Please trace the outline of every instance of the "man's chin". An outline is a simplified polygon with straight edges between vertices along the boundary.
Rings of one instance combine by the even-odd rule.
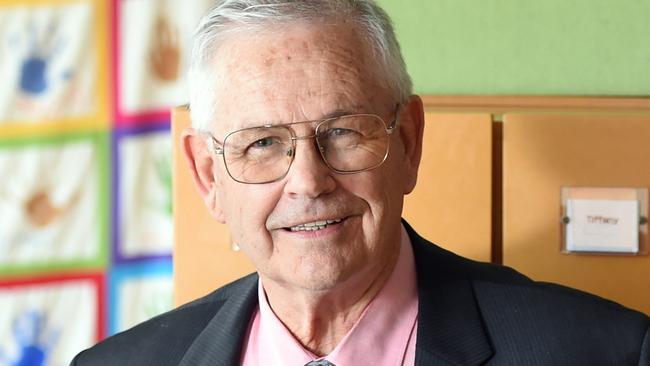
[[[354,271],[347,269],[334,266],[310,266],[308,265],[293,273],[285,273],[282,277],[281,282],[283,287],[297,291],[320,292],[336,291],[336,289],[341,289],[345,287],[347,282],[352,276]]]

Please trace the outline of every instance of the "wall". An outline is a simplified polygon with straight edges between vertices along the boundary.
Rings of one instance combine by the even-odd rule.
[[[392,16],[417,93],[425,94],[493,94],[516,95],[522,94],[603,95],[650,95],[650,45],[647,41],[650,25],[647,18],[650,13],[650,0],[554,0],[532,1],[510,0],[410,0],[406,1],[377,0]]]

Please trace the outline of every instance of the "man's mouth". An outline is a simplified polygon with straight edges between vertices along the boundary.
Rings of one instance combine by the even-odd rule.
[[[315,231],[325,229],[326,227],[340,223],[344,219],[334,219],[332,220],[324,220],[311,222],[298,225],[286,228],[285,229],[293,232],[304,231]]]

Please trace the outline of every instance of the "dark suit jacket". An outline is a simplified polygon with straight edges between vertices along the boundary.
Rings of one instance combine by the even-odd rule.
[[[617,365],[650,365],[650,319],[645,315],[625,308],[615,303],[575,290],[552,284],[534,282],[510,268],[471,261],[435,246],[420,237],[405,222],[414,250],[418,277],[419,311],[416,347],[416,365]],[[81,353],[73,360],[72,365],[113,366],[120,365],[174,365],[195,366],[238,365],[252,313],[257,305],[257,275],[252,274],[215,291],[211,294],[112,337]]]

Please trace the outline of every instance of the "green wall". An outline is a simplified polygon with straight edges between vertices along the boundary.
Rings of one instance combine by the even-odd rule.
[[[650,95],[650,0],[377,0],[392,17],[417,92],[424,94],[500,94],[519,95],[523,94],[598,95]]]

